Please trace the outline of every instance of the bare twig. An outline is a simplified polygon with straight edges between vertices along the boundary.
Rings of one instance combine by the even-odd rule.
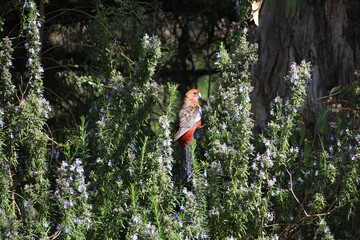
[[[300,206],[304,213],[306,217],[309,217],[309,215],[305,209],[302,203],[301,203],[293,190],[293,185],[292,176],[290,172],[289,172],[287,168],[286,170],[289,175],[290,179],[290,189],[289,189],[293,196]]]

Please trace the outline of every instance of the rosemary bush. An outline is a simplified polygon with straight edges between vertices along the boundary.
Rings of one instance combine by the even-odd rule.
[[[9,38],[2,39],[0,53],[0,239],[272,239],[287,239],[310,238],[318,239],[357,238],[360,234],[353,224],[358,222],[360,149],[359,118],[359,88],[357,82],[335,88],[323,100],[324,108],[313,130],[303,122],[303,106],[306,101],[307,89],[311,82],[311,64],[305,61],[289,64],[289,74],[285,78],[289,91],[288,96],[276,97],[271,103],[267,127],[260,135],[254,134],[250,95],[252,90],[250,70],[257,60],[257,46],[246,41],[246,29],[234,29],[226,43],[221,44],[215,64],[220,71],[214,93],[203,104],[203,124],[191,146],[193,169],[192,187],[181,185],[178,169],[179,163],[178,146],[172,139],[176,118],[177,86],[173,84],[160,85],[153,79],[162,54],[159,38],[144,33],[142,38],[134,42],[126,65],[111,56],[101,62],[105,64],[102,83],[95,83],[90,75],[78,77],[79,81],[98,87],[99,101],[94,103],[88,115],[81,118],[79,126],[74,126],[73,131],[64,131],[67,140],[58,143],[47,130],[46,121],[52,113],[48,101],[44,98],[43,71],[40,60],[39,21],[34,1],[24,1],[24,30],[26,37],[25,48],[27,52],[26,85],[17,87],[12,81],[12,44]]]
[[[1,43],[1,49],[0,53],[1,63],[1,89],[3,90],[3,94],[1,94],[0,111],[1,116],[0,123],[1,127],[0,134],[0,162],[1,176],[0,185],[1,183],[0,192],[0,235],[2,238],[9,237],[17,237],[19,233],[18,229],[19,227],[19,222],[16,216],[14,182],[14,168],[18,165],[17,154],[15,148],[16,144],[14,138],[15,121],[13,119],[15,112],[15,87],[12,83],[10,69],[12,65],[12,60],[11,55],[13,50],[12,48],[11,41],[6,37]]]
[[[40,62],[39,54],[40,48],[38,15],[35,4],[31,1],[25,1],[24,5],[24,9],[26,16],[23,27],[26,35],[25,49],[27,50],[27,71],[26,73],[28,81],[26,88],[18,98],[19,101],[15,101],[15,86],[12,84],[10,72],[11,65],[11,45],[8,38],[3,40],[2,59],[3,65],[2,76],[2,84],[4,93],[2,97],[3,116],[4,123],[2,127],[2,132],[7,134],[3,139],[4,142],[1,160],[4,161],[2,175],[7,186],[4,186],[4,195],[2,195],[4,205],[5,215],[8,217],[7,222],[2,222],[5,230],[1,229],[1,233],[4,237],[11,238],[22,238],[31,239],[34,237],[42,238],[47,236],[47,220],[51,206],[49,203],[49,188],[50,184],[47,175],[48,168],[46,160],[47,156],[47,145],[48,137],[44,130],[45,122],[51,109],[49,104],[43,96],[42,75],[43,69]],[[11,219],[14,218],[16,213],[18,219]],[[17,224],[19,220],[22,224]]]
[[[249,219],[247,215],[252,211],[246,205],[251,202],[246,193],[250,187],[248,184],[248,162],[253,154],[254,148],[250,140],[253,138],[251,130],[253,125],[250,111],[251,107],[250,98],[250,92],[253,90],[250,82],[250,67],[257,61],[256,46],[248,43],[246,40],[246,34],[239,29],[234,31],[228,43],[231,48],[228,50],[221,44],[216,64],[220,67],[221,73],[215,95],[209,99],[205,110],[207,127],[205,134],[208,140],[207,147],[205,154],[207,167],[208,181],[207,191],[209,195],[208,212],[210,223],[212,237],[221,239],[235,237],[240,237],[245,235]]]

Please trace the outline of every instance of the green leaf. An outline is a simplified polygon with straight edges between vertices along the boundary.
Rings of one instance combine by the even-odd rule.
[[[307,167],[310,167],[311,165],[310,161],[309,160],[309,159],[311,155],[311,143],[312,145],[311,141],[309,141],[306,139],[305,138],[304,145],[304,160]]]
[[[339,94],[337,93],[341,92],[341,90],[342,86],[340,85],[338,86],[337,86],[331,89],[329,96],[333,96]]]
[[[330,106],[326,106],[322,111],[316,123],[314,133],[316,136],[319,133],[323,133],[324,131],[325,124],[328,117],[329,112],[331,111],[331,107]]]
[[[360,83],[359,81],[356,81],[352,82],[344,86],[344,88],[342,90],[342,95],[349,95],[347,94],[351,95],[354,94],[354,91],[359,84]]]
[[[301,146],[305,138],[306,133],[306,129],[305,124],[302,124],[300,130],[300,135],[299,146]]]

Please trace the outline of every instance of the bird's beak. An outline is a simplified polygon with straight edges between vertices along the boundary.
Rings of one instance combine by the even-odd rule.
[[[201,93],[199,91],[198,96],[200,99],[201,97]]]

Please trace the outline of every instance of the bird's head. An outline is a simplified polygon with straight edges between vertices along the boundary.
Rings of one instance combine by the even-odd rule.
[[[201,95],[200,90],[196,89],[190,89],[185,95],[185,101],[190,100],[192,102],[198,103],[199,99],[200,97],[201,99]]]

